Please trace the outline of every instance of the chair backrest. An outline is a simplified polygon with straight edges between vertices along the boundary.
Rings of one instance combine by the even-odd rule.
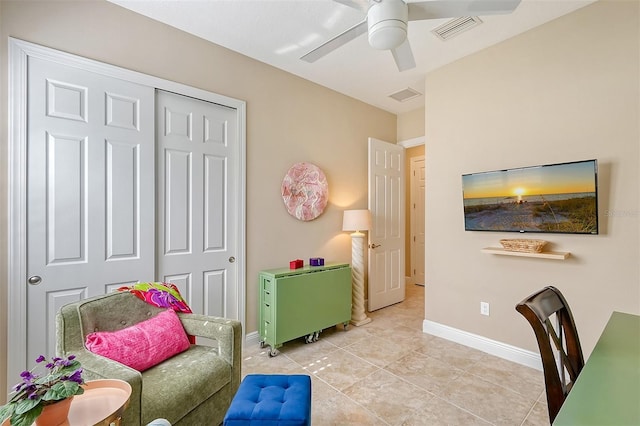
[[[84,341],[89,333],[100,331],[117,331],[149,319],[166,310],[166,309],[156,307],[135,296],[135,295],[127,291],[120,291],[82,300],[76,303],[82,329],[82,339]]]
[[[526,318],[534,330],[542,360],[550,422],[552,423],[584,365],[584,359],[574,320],[568,304],[560,291],[552,286],[548,286],[525,299],[516,306],[516,310]]]
[[[164,310],[151,305],[133,295],[129,292],[114,292],[78,301],[63,306],[57,314],[56,339],[56,348],[58,356],[71,353],[76,354],[81,351],[86,351],[84,343],[88,334],[95,331],[116,331],[135,324],[156,315]]]

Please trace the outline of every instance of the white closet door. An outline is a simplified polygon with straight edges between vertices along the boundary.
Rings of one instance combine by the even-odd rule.
[[[194,312],[230,318],[239,319],[236,257],[237,243],[232,233],[238,226],[237,196],[239,197],[236,166],[238,153],[237,110],[232,108],[167,92],[158,91],[156,113],[158,153],[157,159],[158,177],[158,273],[159,279],[174,283],[178,286]]]
[[[55,351],[55,314],[62,305],[84,298],[105,293],[119,286],[154,278],[154,89],[38,58],[29,58],[28,89],[27,226],[27,273],[24,284],[27,288],[27,366],[40,354],[51,356]]]

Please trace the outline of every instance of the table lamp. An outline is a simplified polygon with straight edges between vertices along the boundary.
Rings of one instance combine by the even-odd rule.
[[[364,306],[364,240],[365,234],[360,231],[370,230],[371,222],[370,210],[362,209],[360,210],[345,210],[343,218],[343,231],[356,231],[351,233],[352,245],[352,308],[351,323],[356,326],[360,326],[371,322],[371,318],[367,317]]]

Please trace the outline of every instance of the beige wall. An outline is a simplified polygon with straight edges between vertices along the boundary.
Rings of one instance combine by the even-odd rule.
[[[411,187],[410,183],[411,181],[411,158],[414,157],[424,155],[425,150],[423,145],[406,148],[405,155],[405,221],[405,277],[411,277]],[[397,142],[406,141],[424,136],[425,132],[425,111],[423,107],[406,113],[397,115]]]
[[[369,136],[393,142],[396,137],[396,116],[230,51],[103,1],[4,1],[0,3],[0,27],[2,68],[0,170],[7,170],[7,39],[11,36],[246,101],[247,105],[247,280],[246,332],[257,330],[257,272],[262,269],[286,266],[291,259],[320,256],[329,261],[350,262],[350,235],[341,231],[343,208],[367,208],[367,140]],[[313,162],[323,169],[328,179],[330,199],[324,214],[312,222],[299,222],[287,213],[280,196],[280,183],[291,164],[301,161]],[[7,286],[19,286],[25,283],[7,281],[6,231],[0,233],[0,325],[0,390],[6,387],[6,314]],[[0,227],[7,230],[7,173],[0,174]]]
[[[613,309],[640,314],[639,245],[640,241],[639,166],[640,69],[639,5],[638,1],[601,1],[428,74],[426,78],[427,176],[426,189],[426,272],[426,319],[530,350],[537,350],[532,332],[525,320],[514,309],[515,304],[544,285],[555,285],[564,292],[572,307],[585,353],[589,355]],[[498,256],[480,253],[480,248],[499,245],[499,238],[514,238],[517,234],[464,232],[460,174],[513,167],[587,159],[599,160],[599,202],[600,236],[535,234],[551,242],[551,249],[572,252],[571,257],[564,261]],[[491,317],[479,315],[479,301],[490,301]]]
[[[399,114],[397,118],[397,139],[399,142],[425,136],[425,112],[424,108],[419,108],[408,112]]]

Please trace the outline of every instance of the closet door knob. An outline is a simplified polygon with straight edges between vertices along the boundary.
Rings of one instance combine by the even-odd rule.
[[[28,283],[31,285],[37,285],[41,283],[42,282],[42,278],[39,276],[35,275],[28,278]]]
[[[234,256],[230,256],[232,257],[228,257],[230,258],[228,259],[230,263],[234,263],[235,261],[236,260]]]

